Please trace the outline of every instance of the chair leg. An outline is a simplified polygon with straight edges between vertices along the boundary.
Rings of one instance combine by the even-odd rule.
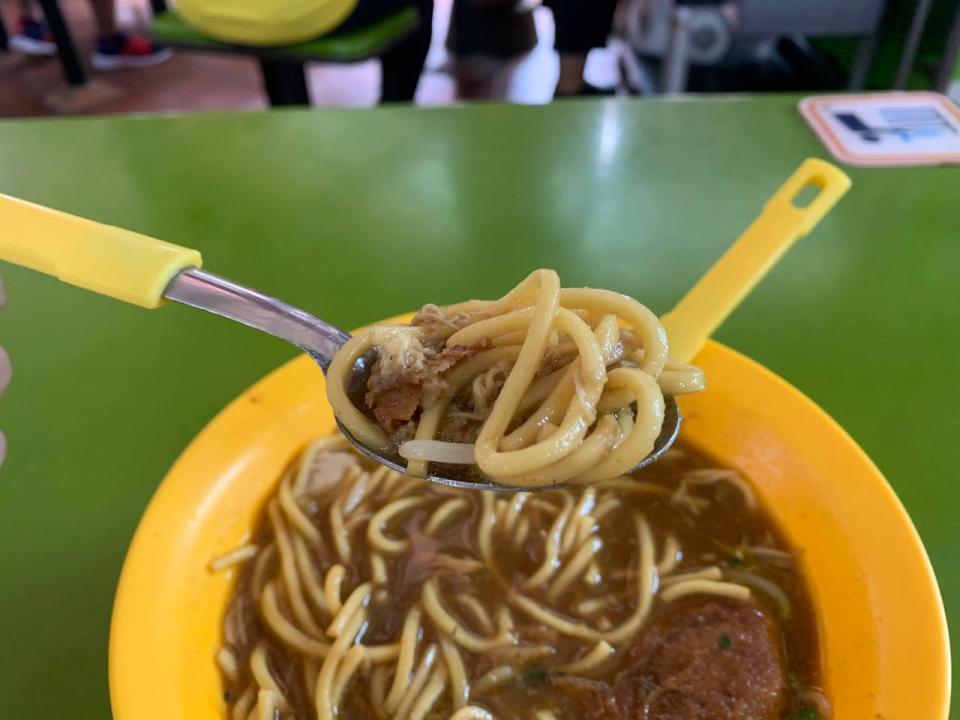
[[[954,73],[960,60],[960,5],[958,5],[948,36],[944,57],[936,76],[934,86],[937,91],[943,93],[947,91]]]
[[[259,59],[264,84],[271,106],[300,105],[309,105],[310,103],[306,82],[305,69],[302,62],[264,58]]]
[[[853,91],[861,90],[865,87],[872,62],[877,40],[876,31],[874,33],[865,37],[860,40],[848,84],[848,89]]]
[[[906,88],[922,38],[932,4],[932,0],[919,0],[911,24],[903,49],[892,88],[899,90]]]
[[[38,0],[57,46],[59,56],[67,82],[73,86],[83,86],[87,81],[87,76],[79,57],[60,8],[56,0]]]
[[[671,22],[672,27],[667,52],[664,58],[661,73],[661,92],[667,94],[683,93],[686,89],[689,66],[690,18],[690,10],[684,7],[676,7]]]
[[[7,32],[5,26],[3,22],[2,16],[0,16],[0,52],[6,52],[9,47],[9,41]]]

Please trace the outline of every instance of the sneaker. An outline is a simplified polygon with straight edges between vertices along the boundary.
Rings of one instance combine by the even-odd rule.
[[[137,34],[117,33],[113,35],[98,37],[96,51],[92,57],[92,66],[98,70],[107,71],[128,68],[140,68],[153,66],[168,60],[173,54],[171,49],[156,45],[145,36]]]
[[[16,33],[9,39],[9,45],[11,49],[33,56],[47,57],[57,55],[57,47],[46,23],[27,17],[22,17],[18,22]]]

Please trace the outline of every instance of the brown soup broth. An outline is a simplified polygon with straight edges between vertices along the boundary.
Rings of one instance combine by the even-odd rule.
[[[657,564],[662,561],[668,538],[674,538],[683,556],[666,577],[718,566],[730,582],[747,575],[769,581],[783,593],[779,598],[751,585],[751,599],[777,626],[787,684],[781,717],[788,718],[804,703],[804,691],[821,687],[819,646],[810,594],[800,570],[801,558],[760,504],[752,508],[743,490],[731,481],[699,482],[707,476],[701,472],[719,465],[687,445],[634,476],[638,489],[597,487],[597,506],[618,504],[598,521],[601,549],[592,557],[600,582],[577,581],[551,596],[550,582],[532,588],[528,583],[543,563],[554,508],[564,507],[563,492],[576,503],[584,489],[531,493],[518,517],[526,517],[530,528],[521,544],[495,535],[492,545],[496,571],[452,571],[444,557],[481,559],[477,533],[484,512],[480,492],[454,490],[426,484],[403,493],[468,500],[468,509],[432,535],[424,531],[435,503],[399,515],[386,529],[390,537],[409,539],[408,551],[386,557],[387,582],[370,597],[368,621],[360,639],[365,646],[396,643],[409,609],[419,603],[425,582],[435,577],[445,606],[480,636],[495,632],[503,613],[509,612],[512,631],[523,648],[549,647],[549,653],[515,653],[511,647],[460,653],[475,692],[469,702],[489,710],[496,718],[535,717],[538,710],[551,711],[558,720],[584,717],[584,706],[561,690],[555,680],[568,674],[561,668],[583,657],[595,642],[571,637],[539,622],[509,602],[510,593],[520,593],[562,617],[600,629],[620,626],[637,608],[639,552],[635,517],[641,513],[651,528]],[[234,629],[224,644],[237,659],[239,674],[236,680],[224,679],[228,718],[236,702],[257,683],[250,670],[249,656],[259,642],[265,646],[270,670],[290,704],[279,712],[279,718],[315,718],[314,691],[302,660],[263,623],[250,588],[257,563],[255,558],[241,567],[226,619]],[[654,596],[649,613],[633,640],[620,644],[610,658],[581,676],[613,687],[629,661],[630,649],[660,618],[697,598],[686,597],[667,603]],[[371,576],[365,521],[346,528],[352,552],[345,569],[344,596]],[[325,510],[336,488],[300,503],[324,537],[323,546],[310,548],[320,578],[335,562]],[[338,708],[340,719],[359,720],[381,717],[370,698],[367,676],[358,672],[346,687]],[[506,664],[514,670],[511,678],[484,691],[476,681],[488,672]],[[263,547],[274,541],[271,523],[264,518],[251,541]],[[425,717],[449,717],[454,709],[447,691]],[[478,618],[456,599],[462,596],[474,597],[490,618]],[[439,640],[437,628],[425,621],[419,647]],[[603,607],[585,616],[583,604]],[[511,495],[495,495],[493,502],[510,501]],[[275,552],[268,565],[278,564]],[[551,575],[554,582],[562,567]]]

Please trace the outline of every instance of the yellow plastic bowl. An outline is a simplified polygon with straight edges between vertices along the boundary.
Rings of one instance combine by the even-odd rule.
[[[684,399],[684,438],[747,474],[791,541],[803,551],[803,563],[814,597],[827,688],[837,720],[946,720],[950,694],[949,649],[944,610],[930,563],[911,521],[884,478],[855,442],[813,402],[764,367],[712,341],[696,359],[709,376],[710,389]],[[115,720],[224,720],[221,681],[213,659],[219,643],[223,613],[232,581],[230,574],[210,574],[208,560],[244,542],[285,465],[312,437],[330,432],[335,425],[325,397],[322,373],[307,357],[298,358],[272,373],[234,401],[205,428],[176,462],[149,505],[130,548],[118,588],[111,630],[109,666],[110,688]]]

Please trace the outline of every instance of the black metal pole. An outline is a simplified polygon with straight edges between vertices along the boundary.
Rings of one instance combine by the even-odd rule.
[[[84,85],[87,81],[87,76],[72,39],[57,0],[38,0],[58,49],[58,53],[67,82],[71,85],[76,86]]]
[[[271,106],[300,105],[309,105],[310,101],[306,82],[304,65],[301,61],[283,60],[261,57],[259,59],[264,84]]]

